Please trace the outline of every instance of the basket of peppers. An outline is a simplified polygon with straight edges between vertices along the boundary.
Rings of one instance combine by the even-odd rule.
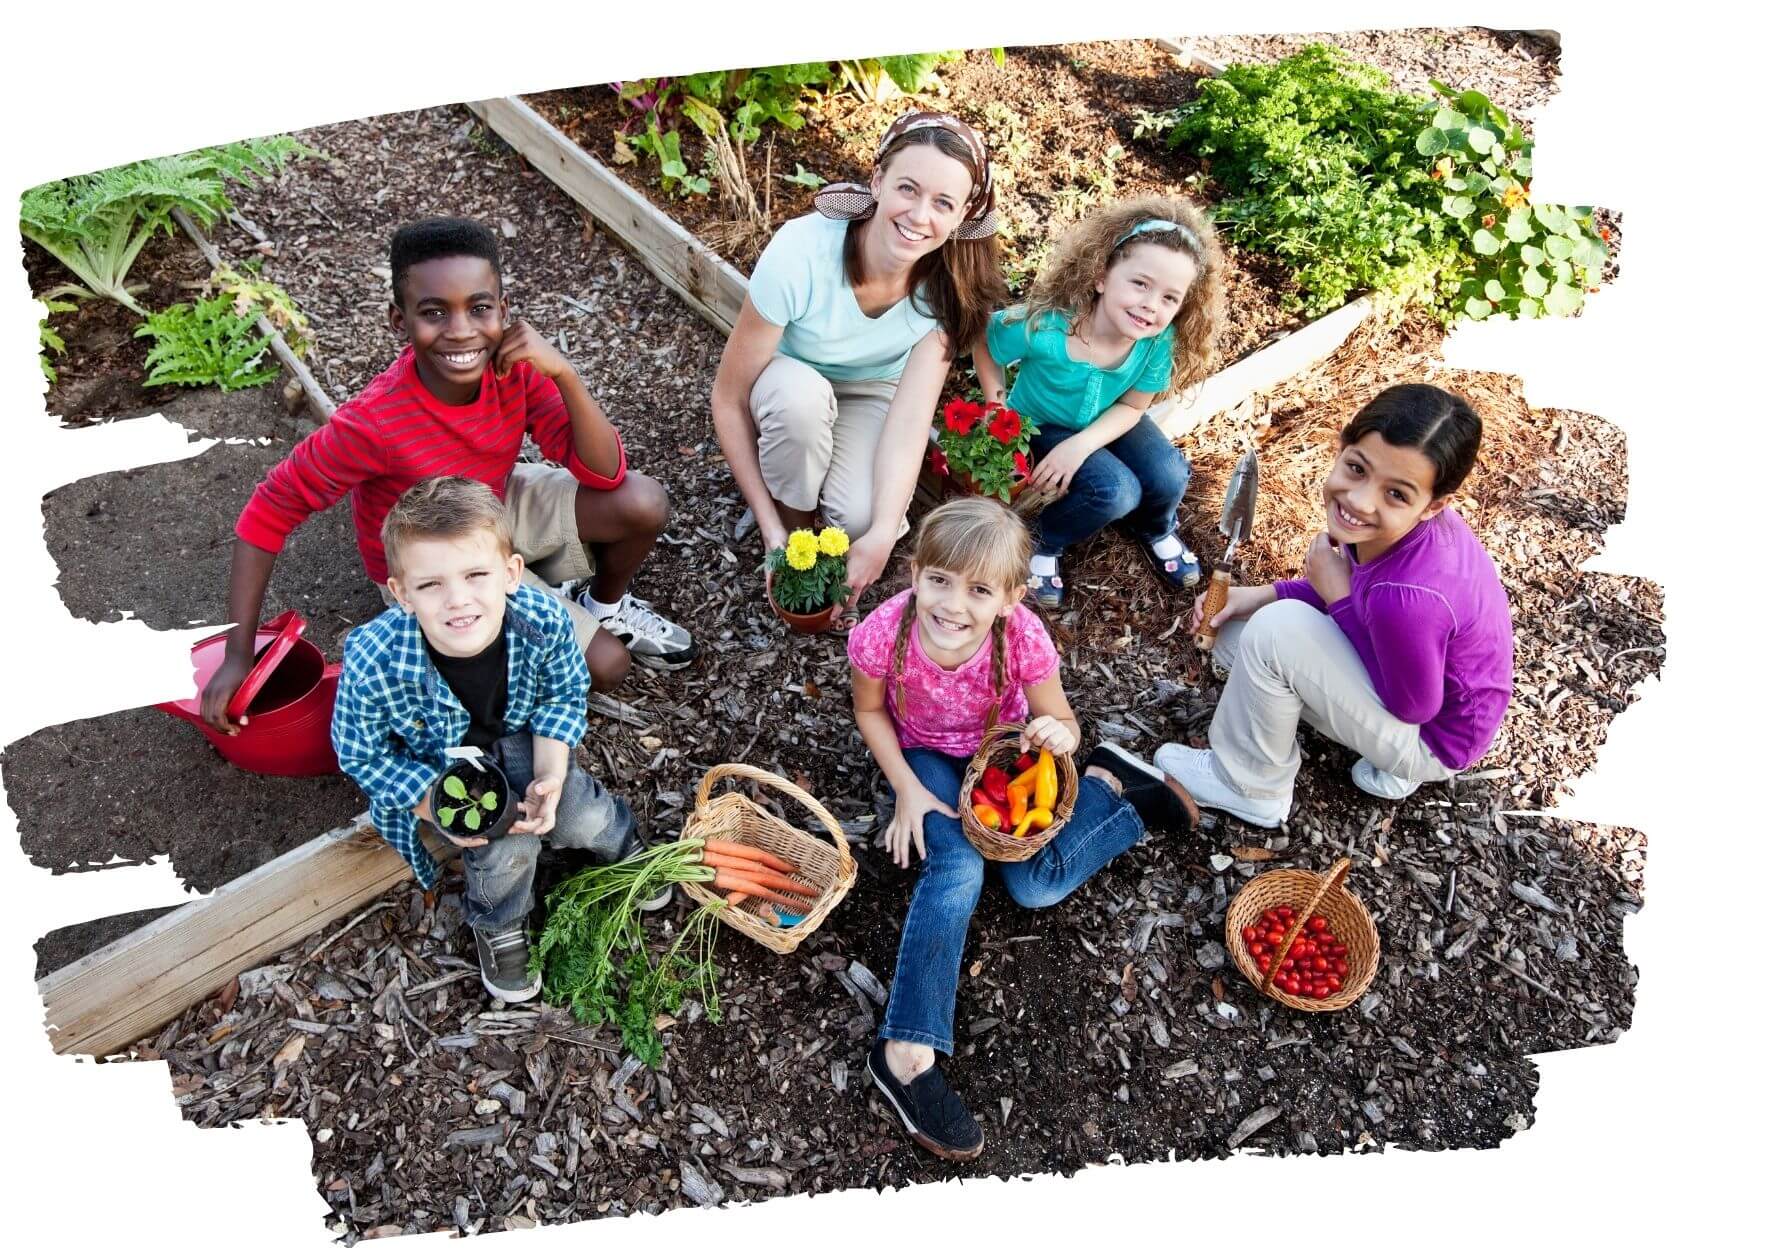
[[[1023,861],[1033,856],[1056,836],[1072,813],[1077,793],[1078,777],[1070,757],[1039,752],[1021,752],[1022,725],[993,725],[968,767],[957,804],[964,835],[985,859],[993,861]]]

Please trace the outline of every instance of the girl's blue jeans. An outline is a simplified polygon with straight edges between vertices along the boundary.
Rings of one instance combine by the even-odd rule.
[[[931,811],[924,821],[925,856],[910,902],[880,1037],[930,1046],[941,1053],[952,1054],[957,982],[969,924],[983,887],[985,860],[965,837],[959,821]],[[1101,781],[1083,779],[1073,813],[1061,832],[1035,856],[1023,862],[993,863],[1014,901],[1027,908],[1044,908],[1062,900],[1143,836],[1145,829],[1137,812]],[[904,749],[904,758],[925,787],[944,803],[955,806],[968,760],[921,748]]]
[[[1089,456],[1077,471],[1066,494],[1040,511],[1036,527],[1038,553],[1049,556],[1059,556],[1070,546],[1093,537],[1106,526],[1117,523],[1129,533],[1150,543],[1175,531],[1178,510],[1189,480],[1189,467],[1184,457],[1149,418],[1142,418],[1132,429]],[[1078,431],[1047,424],[1029,443],[1034,466],[1054,447]]]

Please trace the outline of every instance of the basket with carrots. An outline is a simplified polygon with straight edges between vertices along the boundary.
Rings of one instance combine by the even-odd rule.
[[[692,856],[680,885],[687,894],[727,924],[777,953],[789,953],[818,926],[856,881],[857,868],[837,819],[814,798],[782,777],[744,764],[719,764],[703,776],[679,842]],[[821,821],[832,841],[798,829],[738,791],[711,795],[716,782],[723,777],[744,778],[784,793]]]
[[[965,836],[984,858],[994,861],[1023,861],[1033,856],[1056,836],[1070,816],[1077,796],[1078,776],[1069,756],[1021,751],[1021,725],[1004,724],[993,726],[969,764],[957,804]]]

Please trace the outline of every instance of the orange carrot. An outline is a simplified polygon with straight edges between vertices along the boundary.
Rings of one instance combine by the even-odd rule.
[[[733,906],[738,906],[752,895],[744,891],[735,891],[727,894],[726,900],[728,905]]]
[[[811,898],[818,895],[818,890],[801,882],[742,859],[705,854],[705,862],[719,872],[724,870],[735,872],[766,887],[800,894]]]
[[[706,849],[700,857],[703,864],[720,869],[731,869],[746,872],[752,875],[763,873],[773,873],[770,868],[760,863],[746,859],[713,852]]]
[[[713,883],[717,888],[729,891],[743,891],[795,910],[809,911],[813,905],[788,894],[769,889],[737,872],[719,870]]]
[[[723,855],[742,858],[769,866],[774,870],[786,874],[795,874],[798,868],[783,859],[763,850],[750,846],[742,845],[723,840],[711,838],[705,841],[707,851]]]

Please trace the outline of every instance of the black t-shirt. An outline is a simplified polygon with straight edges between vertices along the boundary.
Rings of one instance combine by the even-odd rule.
[[[452,691],[469,713],[470,724],[462,743],[490,752],[505,732],[504,718],[507,701],[507,635],[501,631],[490,645],[473,657],[455,657],[442,654],[425,638],[425,645],[432,662]]]

